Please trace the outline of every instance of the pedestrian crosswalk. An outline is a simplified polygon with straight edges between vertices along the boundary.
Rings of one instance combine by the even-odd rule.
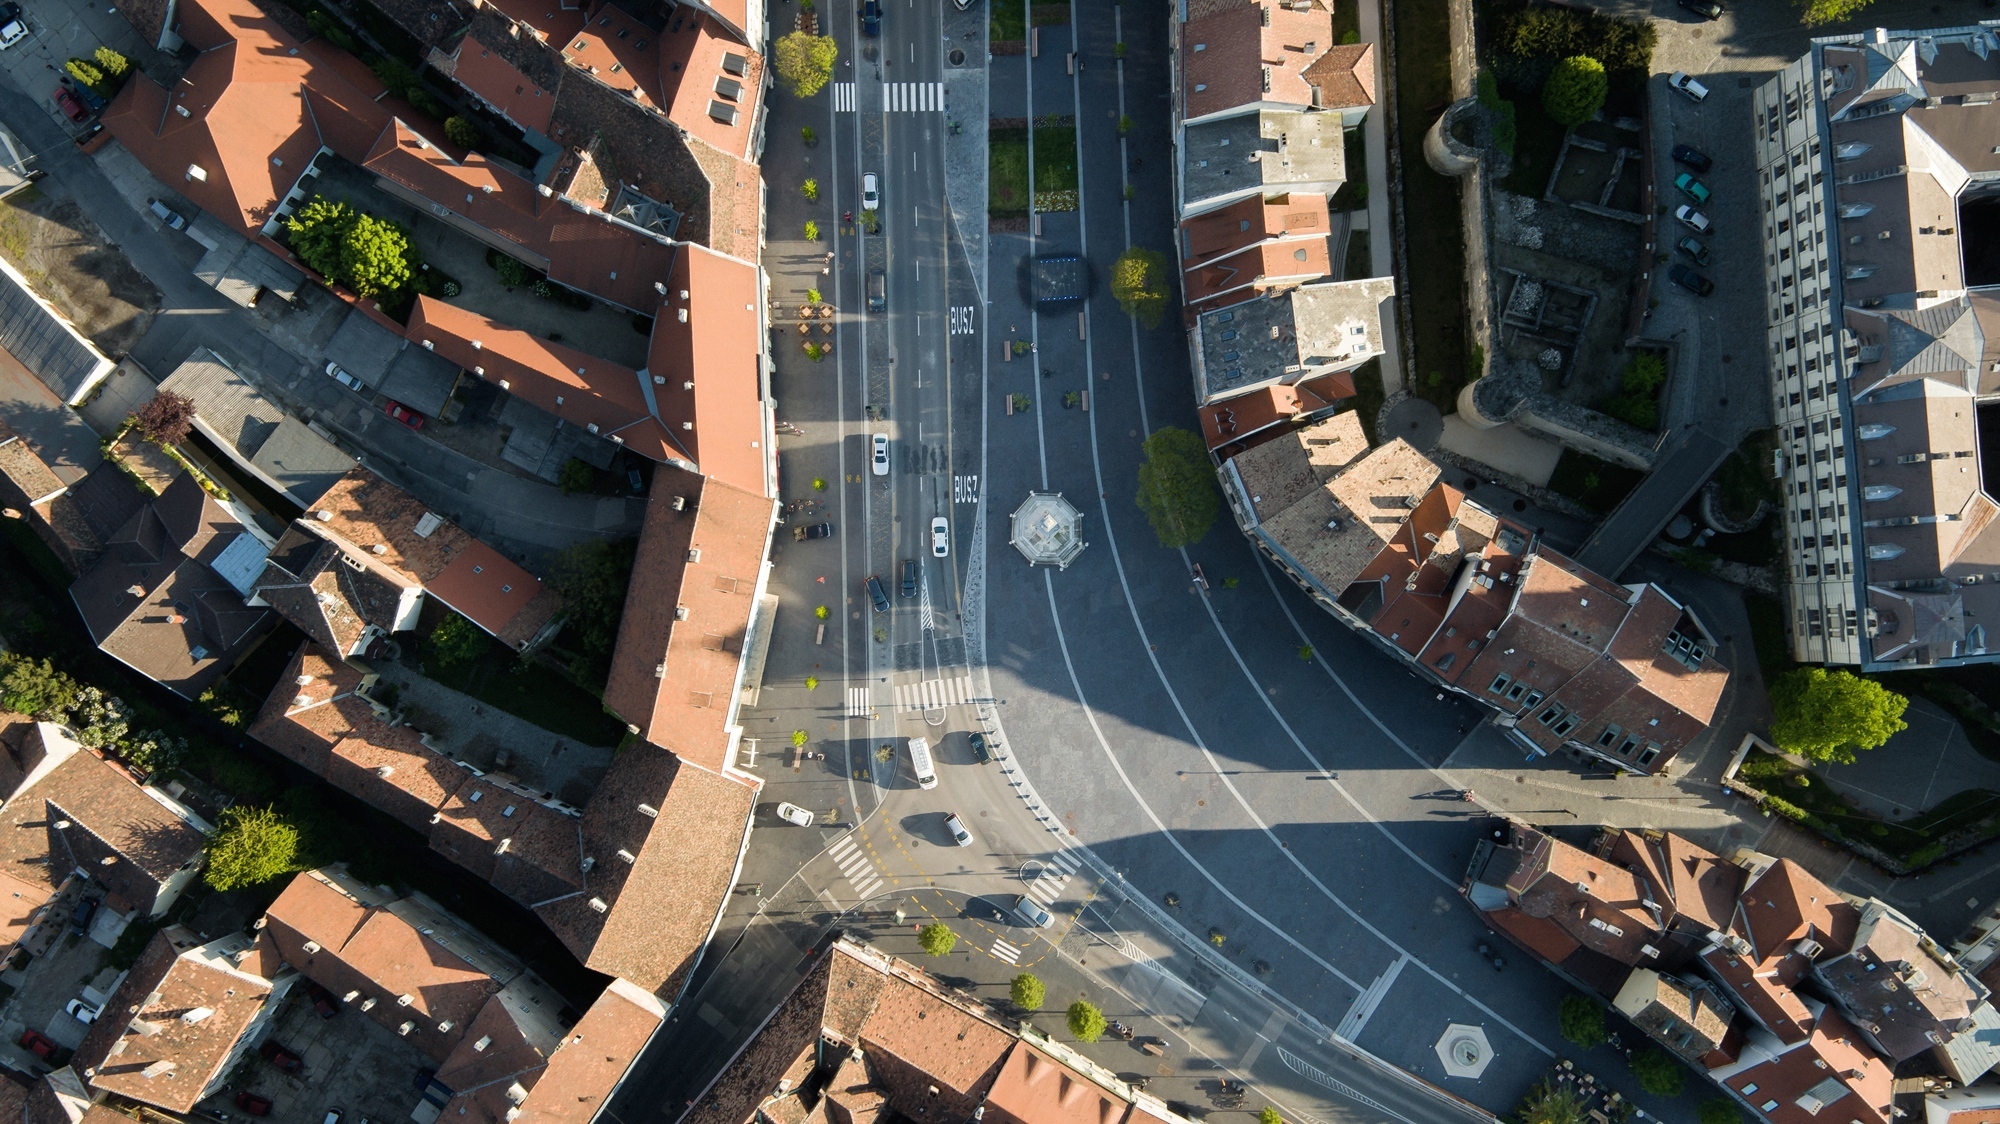
[[[962,675],[949,679],[927,679],[895,686],[896,708],[901,711],[925,711],[966,704],[971,698],[972,683],[970,675]]]
[[[1010,965],[1017,965],[1023,951],[1006,941],[995,938],[991,951],[995,957]]]
[[[1054,853],[1028,888],[1028,894],[1046,906],[1052,906],[1059,898],[1078,868],[1077,860],[1067,852],[1059,851]]]
[[[874,863],[856,843],[853,835],[843,836],[827,851],[853,889],[857,899],[866,899],[882,887],[883,879]]]
[[[884,111],[889,112],[941,112],[945,109],[943,82],[886,82],[884,89]]]
[[[868,687],[848,687],[847,692],[847,701],[846,718],[868,718],[871,712],[870,695]]]
[[[832,88],[833,107],[836,112],[853,112],[855,108],[855,83],[851,81],[845,82],[835,82],[831,84]]]

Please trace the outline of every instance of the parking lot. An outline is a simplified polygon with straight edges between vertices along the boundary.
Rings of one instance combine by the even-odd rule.
[[[68,1010],[70,1002],[80,999],[92,1007],[102,1007],[122,977],[122,969],[111,966],[112,947],[124,927],[122,920],[102,909],[92,913],[91,936],[76,935],[66,923],[80,894],[73,891],[50,904],[50,921],[27,947],[38,951],[23,968],[9,967],[0,973],[0,984],[13,990],[0,1005],[0,1062],[26,1073],[47,1073],[82,1041],[88,1027]],[[44,1037],[60,1049],[46,1058],[23,1045],[24,1034],[30,1030]],[[101,888],[90,896],[102,897]]]
[[[129,22],[107,2],[85,2],[81,0],[21,0],[30,37],[0,53],[0,66],[72,136],[88,131],[89,123],[76,123],[58,109],[53,97],[62,76],[65,62],[71,57],[90,58],[99,45],[111,46],[141,67],[158,54],[142,41]]]
[[[301,980],[292,987],[272,1024],[267,1041],[277,1043],[303,1062],[297,1071],[286,1073],[253,1049],[229,1076],[226,1087],[196,1107],[212,1115],[240,1119],[247,1115],[235,1102],[240,1091],[271,1101],[268,1119],[279,1124],[320,1124],[330,1110],[340,1109],[344,1121],[406,1121],[421,1098],[420,1072],[426,1081],[434,1065],[411,1044],[367,1017],[340,1007],[332,1019],[320,1017],[309,996],[307,983]]]

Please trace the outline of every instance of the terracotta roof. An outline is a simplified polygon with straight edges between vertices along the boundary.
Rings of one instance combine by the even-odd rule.
[[[1731,948],[1718,946],[1702,950],[1700,958],[1709,971],[1756,1022],[1774,1035],[1780,1042],[1790,1044],[1803,1042],[1808,1036],[1816,1019],[1794,987],[1804,975],[1805,967],[1800,957],[1778,956],[1762,963],[1738,954]]]
[[[1351,374],[1342,372],[1295,385],[1274,385],[1200,408],[1199,413],[1204,435],[1211,450],[1229,445],[1279,422],[1292,420],[1301,415],[1327,409],[1354,396],[1355,388]]]
[[[1191,318],[1210,307],[1219,307],[1264,295],[1269,290],[1327,276],[1331,272],[1329,240],[1324,236],[1265,241],[1236,253],[1187,269],[1184,275],[1185,301],[1196,306],[1185,313]]]
[[[321,645],[344,655],[358,655],[372,637],[397,631],[421,587],[387,569],[368,566],[362,558],[350,561],[337,545],[293,523],[274,547],[254,588],[254,595]]]
[[[519,127],[547,134],[555,105],[555,85],[545,86],[497,49],[497,45],[489,46],[482,35],[475,31],[462,37],[447,54],[441,50],[431,56],[431,63]],[[493,15],[482,9],[473,16],[475,22],[492,19]]]
[[[1675,925],[1683,924],[1706,933],[1726,928],[1747,875],[1741,866],[1726,861],[1674,833],[1655,834],[1626,830],[1617,832],[1611,852],[1612,859],[1632,867],[1652,884],[1657,897],[1672,904]]]
[[[0,500],[17,509],[73,575],[88,569],[103,554],[104,542],[69,487],[49,466],[29,443],[0,421]],[[99,466],[122,475],[116,467],[108,464]]]
[[[658,417],[664,420],[703,474],[759,496],[774,492],[774,449],[769,429],[760,364],[762,281],[759,267],[697,246],[686,246],[678,258],[654,322],[645,374],[665,382],[654,384]]]
[[[1629,871],[1547,835],[1529,836],[1530,848],[1522,866],[1507,881],[1507,889],[1525,915],[1551,920],[1582,945],[1627,965],[1643,965],[1652,960],[1642,949],[1660,942],[1665,927],[1662,919],[1647,907],[1647,896],[1639,879]]]
[[[1193,15],[1182,25],[1180,54],[1185,117],[1192,119],[1266,102],[1305,108],[1314,103],[1307,71],[1334,45],[1331,10],[1314,1],[1304,12],[1280,4],[1247,4],[1200,16]]]
[[[658,39],[655,86],[660,102],[672,122],[699,140],[743,161],[754,159],[757,125],[762,109],[763,55],[749,50],[717,20],[703,17],[691,9],[676,14]]]
[[[363,721],[362,713],[352,709],[356,702],[366,711],[365,701],[351,701],[364,673],[309,642],[302,643],[246,733],[317,775],[324,776],[332,748]]]
[[[1243,250],[1269,239],[1330,234],[1329,197],[1313,193],[1287,194],[1268,199],[1257,196],[1187,219],[1182,223],[1183,267],[1190,267]]]
[[[172,876],[201,863],[210,826],[163,796],[141,788],[123,768],[87,750],[72,753],[26,792],[15,796],[7,806],[10,814],[18,803],[26,815],[38,809],[49,830],[46,844],[53,867],[51,873],[83,868],[129,906],[149,915]]]
[[[542,905],[535,911],[589,969],[622,977],[670,1001],[678,992],[715,923],[730,888],[754,804],[755,789],[748,783],[686,764],[656,746],[640,742],[616,757],[581,819],[585,854],[595,860],[581,893]]]
[[[614,979],[565,1037],[523,1104],[514,1124],[590,1124],[662,1022],[666,1011],[656,998],[624,980]]]
[[[648,26],[611,3],[602,3],[591,11],[585,25],[570,35],[567,42],[558,45],[564,61],[613,89],[623,92],[638,91],[642,97],[651,98],[658,94],[659,41],[662,37]]]
[[[529,908],[583,888],[585,880],[579,818],[478,777],[465,781],[438,810],[441,818],[429,829],[430,847]]]
[[[231,952],[248,949],[251,941],[238,934],[202,946],[194,933],[177,925],[156,933],[76,1050],[72,1063],[96,1091],[115,1094],[177,1113],[187,1113],[220,1075],[242,1035],[263,1010],[273,990],[272,981],[235,965]]]
[[[514,1104],[510,1096],[511,1088],[534,1089],[544,1073],[549,1055],[554,1052],[556,1043],[523,1033],[523,1025],[516,1021],[501,995],[492,995],[476,1013],[459,1042],[440,1063],[434,1076],[439,1085],[456,1092],[444,1107],[442,1116],[469,1124],[507,1124]]]
[[[1816,1124],[1820,1120],[1857,1121],[1861,1124],[1888,1124],[1893,1118],[1893,1077],[1890,1069],[1837,1013],[1827,1012],[1820,1017],[1807,1042],[1786,1048],[1758,1042],[1753,1035],[1735,1064],[1715,1070],[1713,1074],[1773,1124]]]
[[[1780,859],[1747,886],[1740,898],[1732,928],[1751,942],[1756,957],[1769,958],[1787,952],[1797,940],[1810,936],[1834,955],[1848,950],[1855,935],[1861,911],[1790,859]]]
[[[775,515],[775,502],[719,481],[665,468],[655,474],[605,693],[605,707],[639,729],[642,735],[694,764],[720,771],[728,761],[738,732],[729,723]]]
[[[1125,1119],[1130,1104],[1024,1041],[1015,1043],[989,1089],[985,1103],[1004,1120],[1028,1124],[1118,1124]]]
[[[574,151],[597,142],[596,157],[606,181],[622,187],[629,187],[655,203],[668,204],[683,217],[674,237],[704,242],[709,238],[711,205],[709,177],[695,158],[688,143],[657,112],[584,75],[572,72],[565,74],[551,123],[550,138]]]
[[[1319,88],[1318,106],[1330,110],[1373,106],[1376,101],[1376,82],[1373,43],[1336,45],[1325,51],[1304,70],[1303,77],[1307,85]]]
[[[1813,966],[1817,980],[1879,1050],[1899,1064],[1973,1029],[1974,1011],[1986,1001],[1987,989],[1965,972],[1921,930],[1880,902],[1870,902],[1861,915],[1850,952],[1842,956],[1823,955]]]

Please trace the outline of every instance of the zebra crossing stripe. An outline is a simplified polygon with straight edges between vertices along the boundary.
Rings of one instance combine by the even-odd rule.
[[[829,852],[834,858],[837,863],[844,861],[846,857],[859,850],[852,836],[843,836],[829,848]]]
[[[996,939],[993,943],[992,952],[995,957],[1010,965],[1018,964],[1021,954],[1021,950],[1003,940]]]
[[[871,864],[865,855],[857,850],[842,858],[836,858],[836,863],[840,868],[843,874],[852,879],[859,872],[869,868]]]
[[[898,685],[895,689],[897,709],[905,711],[921,711],[941,709],[951,706],[965,705],[971,697],[971,679],[968,674],[949,679],[930,679]]]
[[[945,109],[943,84],[939,82],[895,82],[885,85],[885,112],[941,112]]]
[[[1080,861],[1067,851],[1059,851],[1052,854],[1051,862],[1062,869],[1065,875],[1074,874],[1080,865]]]
[[[1053,905],[1059,898],[1068,880],[1067,876],[1056,879],[1045,873],[1029,886],[1029,893],[1046,905]]]
[[[848,687],[847,692],[848,697],[847,718],[866,718],[870,713],[869,690],[865,687]]]
[[[857,897],[864,899],[868,897],[881,887],[883,880],[871,872],[864,882],[856,882],[853,878],[848,879],[854,886]]]
[[[836,112],[851,112],[855,110],[855,82],[833,82],[833,107]]]

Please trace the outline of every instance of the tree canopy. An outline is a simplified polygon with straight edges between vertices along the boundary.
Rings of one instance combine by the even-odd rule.
[[[1607,1037],[1604,1020],[1604,1009],[1599,1002],[1583,994],[1572,992],[1561,1000],[1558,1011],[1560,1032],[1565,1039],[1583,1049],[1590,1049],[1605,1042]]]
[[[1723,1098],[1715,1098],[1702,1102],[1698,1107],[1697,1113],[1699,1124],[1742,1124],[1742,1114],[1733,1101]]]
[[[363,213],[342,237],[340,251],[342,277],[358,296],[369,297],[399,289],[409,282],[412,272],[413,247],[407,234],[398,224]]]
[[[1553,120],[1567,127],[1574,127],[1592,119],[1603,105],[1608,95],[1608,80],[1603,63],[1588,55],[1575,55],[1564,58],[1557,62],[1542,90],[1544,109]]]
[[[1220,504],[1213,470],[1201,437],[1187,430],[1169,426],[1153,433],[1144,443],[1146,458],[1139,471],[1139,487],[1135,502],[1147,516],[1162,545],[1174,550],[1198,542],[1206,535],[1218,513]]]
[[[838,52],[837,41],[829,36],[815,36],[802,31],[794,31],[776,40],[775,49],[776,72],[790,93],[802,98],[814,95],[831,79]]]
[[[236,890],[269,881],[296,869],[299,838],[298,830],[269,808],[255,808],[239,805],[223,810],[219,829],[209,842],[207,870],[204,877],[210,886],[221,891]]]
[[[1846,19],[1856,15],[1871,4],[1873,0],[1797,0],[1801,22],[1808,26],[1817,26]]]
[[[1853,763],[1854,749],[1875,749],[1907,726],[1902,717],[1909,701],[1875,682],[1842,670],[1811,667],[1796,669],[1779,678],[1769,689],[1773,710],[1771,732],[1779,748],[1815,761]]]
[[[195,405],[191,398],[161,389],[134,414],[136,424],[146,438],[161,445],[174,444],[186,439],[195,418]]]
[[[73,678],[55,668],[47,658],[37,661],[14,652],[0,653],[0,707],[12,712],[40,719],[58,719],[67,715],[77,702],[81,688]]]
[[[580,653],[595,665],[606,664],[616,642],[637,548],[637,539],[610,541],[591,539],[573,545],[558,553],[548,568],[547,585],[562,598],[567,629]]]
[[[1135,246],[1122,253],[1114,263],[1112,270],[1111,288],[1122,309],[1149,329],[1159,324],[1170,295],[1168,270],[1164,257],[1156,252]]]
[[[354,221],[356,214],[348,204],[314,195],[285,220],[291,249],[305,264],[325,277],[337,277],[340,266],[340,241],[346,230]]]
[[[444,121],[443,126],[446,137],[449,142],[460,147],[470,149],[478,144],[481,136],[480,131],[473,121],[463,115],[454,115]]]
[[[958,940],[957,934],[948,926],[941,922],[934,922],[923,927],[918,934],[920,946],[931,956],[936,957],[943,956],[952,951]]]
[[[1643,1090],[1656,1096],[1674,1097],[1679,1095],[1683,1087],[1686,1070],[1675,1057],[1654,1046],[1645,1050],[1634,1057],[1630,1065]]]
[[[485,653],[489,642],[485,632],[462,615],[452,612],[431,630],[424,643],[424,653],[442,666],[452,666],[472,661]]]
[[[1039,1010],[1045,1000],[1046,994],[1045,984],[1033,974],[1023,972],[1012,979],[1010,987],[1010,997],[1015,1006],[1027,1011]]]
[[[1066,1013],[1067,1025],[1073,1036],[1080,1042],[1091,1043],[1100,1039],[1109,1024],[1099,1008],[1083,999],[1078,999],[1069,1006]]]
[[[1579,1095],[1567,1087],[1557,1085],[1545,1079],[1533,1087],[1516,1109],[1515,1118],[1522,1124],[1579,1124],[1583,1119],[1584,1105]]]

